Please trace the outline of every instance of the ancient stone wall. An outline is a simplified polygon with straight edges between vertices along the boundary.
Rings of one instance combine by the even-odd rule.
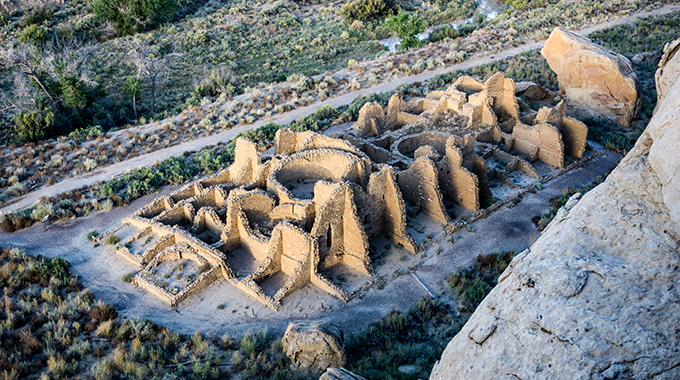
[[[333,282],[331,273],[337,269],[350,269],[365,276],[367,281],[374,275],[369,254],[370,241],[384,235],[413,253],[424,247],[409,235],[407,218],[424,215],[452,228],[461,225],[448,217],[454,204],[472,211],[472,219],[499,207],[504,199],[485,210],[480,209],[483,200],[493,196],[489,183],[491,178],[519,192],[527,191],[526,183],[519,185],[513,181],[515,170],[536,178],[541,178],[530,162],[537,159],[559,168],[563,167],[564,153],[582,156],[585,145],[586,127],[566,116],[561,106],[539,112],[535,126],[522,125],[514,93],[514,82],[496,74],[485,83],[464,76],[447,90],[405,102],[395,94],[384,111],[378,103],[368,103],[361,109],[359,119],[350,130],[329,137],[311,131],[297,132],[284,128],[276,131],[275,155],[263,161],[258,145],[244,138],[237,138],[234,163],[227,168],[207,177],[192,182],[166,196],[159,197],[98,240],[117,232],[124,235],[114,250],[142,267],[133,281],[173,305],[222,276],[236,288],[276,310],[281,308],[284,297],[310,282],[346,301],[353,296]],[[151,271],[162,262],[182,258],[209,264],[210,268],[184,289],[165,289],[151,277],[139,273]],[[277,289],[260,286],[273,276],[281,276],[285,283]],[[497,163],[492,168],[486,160]]]

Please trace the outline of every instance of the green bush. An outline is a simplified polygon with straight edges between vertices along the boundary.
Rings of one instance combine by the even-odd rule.
[[[21,34],[19,38],[20,41],[27,44],[31,44],[38,47],[42,46],[47,40],[49,36],[48,31],[44,27],[32,24],[25,27]]]
[[[26,10],[24,16],[21,18],[20,25],[25,27],[30,25],[39,24],[45,21],[51,21],[52,16],[55,12],[55,7],[51,4],[34,7],[30,9]]]
[[[98,17],[112,22],[117,32],[121,35],[132,35],[147,29],[152,28],[169,19],[178,8],[178,4],[176,0],[93,0],[91,4],[91,9]]]
[[[41,110],[43,111],[27,112],[21,112],[14,117],[15,129],[20,138],[26,141],[37,141],[43,139],[47,133],[54,124],[55,120],[54,113],[50,110]]]
[[[191,94],[190,98],[186,101],[187,105],[196,105],[200,103],[203,98],[207,97],[214,101],[217,96],[224,95],[230,97],[237,94],[240,84],[237,78],[230,72],[222,70],[213,70],[210,75],[199,83]]]
[[[417,39],[416,35],[423,32],[425,30],[426,24],[418,15],[414,14],[412,15],[400,9],[398,14],[389,17],[386,21],[387,28],[395,33],[400,41],[400,49],[407,50],[420,45],[420,41]]]
[[[466,37],[476,29],[476,26],[468,24],[460,25],[458,29],[448,26],[442,27],[435,30],[430,34],[429,39],[430,42],[438,42],[443,40],[447,38],[452,39],[462,37]]]
[[[77,129],[72,132],[68,135],[69,139],[75,140],[77,141],[92,140],[98,137],[103,135],[104,133],[103,129],[99,125],[95,125],[90,127]]]
[[[502,2],[507,4],[519,10],[525,10],[545,7],[549,2],[554,4],[554,1],[538,0],[502,0]]]
[[[435,362],[441,355],[447,343],[461,328],[465,319],[464,315],[457,316],[450,312],[449,305],[438,299],[423,298],[405,312],[393,311],[379,321],[352,335],[346,342],[347,368],[368,379],[396,379],[427,378]],[[408,376],[398,370],[399,366],[413,363],[416,367],[416,373]]]
[[[98,231],[97,230],[93,230],[87,234],[87,238],[89,241],[93,241],[92,240],[100,235]]]
[[[482,301],[491,290],[491,287],[487,284],[483,282],[480,278],[476,278],[472,284],[461,294],[461,302],[464,307],[469,310],[475,310],[476,308]]]
[[[482,255],[478,255],[476,262],[468,268],[457,271],[448,278],[449,286],[460,299],[460,304],[463,309],[473,312],[492,288],[497,284],[497,280],[500,275],[507,267],[514,257],[514,251],[500,252],[502,251],[495,251],[488,254]]]
[[[113,234],[107,237],[105,241],[107,243],[105,244],[113,245],[119,242],[120,240],[120,239],[117,235]]]
[[[341,14],[343,15],[346,22],[350,23],[356,20],[363,21],[367,21],[385,16],[393,12],[392,5],[384,0],[353,0],[345,4],[341,10]]]

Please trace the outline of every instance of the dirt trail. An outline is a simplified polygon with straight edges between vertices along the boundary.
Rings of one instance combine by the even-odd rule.
[[[541,48],[545,41],[541,41],[523,45],[495,54],[487,54],[458,64],[405,77],[397,78],[373,87],[365,88],[291,111],[268,119],[262,119],[250,125],[238,125],[228,130],[209,136],[190,141],[171,147],[136,157],[122,162],[107,166],[86,175],[67,179],[50,186],[44,186],[21,197],[15,202],[0,209],[0,213],[7,213],[29,207],[44,197],[53,197],[65,192],[108,180],[136,168],[153,165],[157,161],[180,155],[188,151],[196,151],[223,141],[228,141],[239,133],[273,122],[280,124],[287,124],[301,117],[314,112],[319,108],[329,105],[335,107],[350,104],[357,96],[380,92],[387,92],[395,90],[402,83],[411,84],[417,82],[423,82],[436,76],[450,71],[470,68],[507,58],[529,50]],[[680,9],[680,5],[667,5],[656,10],[648,12],[638,12],[625,17],[592,26],[578,31],[582,36],[604,28],[630,22],[636,18],[669,13]]]

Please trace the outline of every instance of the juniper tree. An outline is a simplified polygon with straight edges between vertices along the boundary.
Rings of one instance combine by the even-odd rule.
[[[119,34],[124,35],[132,35],[155,26],[170,18],[174,12],[178,9],[178,4],[176,0],[92,0],[91,9],[98,17],[112,22],[114,27]]]
[[[170,44],[164,44],[152,45],[147,39],[136,39],[129,43],[129,51],[128,55],[132,64],[137,68],[137,76],[145,76],[149,81],[151,85],[151,113],[155,115],[155,94],[158,83],[175,58],[181,54],[174,53],[174,47]]]

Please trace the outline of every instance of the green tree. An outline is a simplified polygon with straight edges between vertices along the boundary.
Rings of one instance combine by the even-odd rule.
[[[43,139],[48,130],[53,126],[55,118],[52,110],[46,109],[33,112],[28,112],[20,111],[14,118],[15,130],[22,139],[28,141],[37,141]]]
[[[400,41],[401,49],[406,50],[420,45],[420,43],[416,36],[418,34],[423,32],[426,26],[426,22],[416,15],[412,15],[400,9],[397,15],[390,16],[386,21],[387,28],[396,34]]]
[[[367,21],[381,17],[392,12],[392,5],[390,1],[382,0],[352,0],[354,1],[349,1],[342,7],[341,12],[346,22],[350,23],[356,20]]]
[[[132,35],[144,30],[154,27],[172,16],[172,15],[178,8],[178,4],[176,0],[92,0],[91,9],[98,17],[112,22],[117,32],[122,35]]]
[[[130,97],[132,99],[135,118],[136,121],[138,117],[136,103],[136,98],[140,96],[141,92],[139,88],[139,82],[138,78],[132,77],[128,77],[123,85],[123,93]]]

